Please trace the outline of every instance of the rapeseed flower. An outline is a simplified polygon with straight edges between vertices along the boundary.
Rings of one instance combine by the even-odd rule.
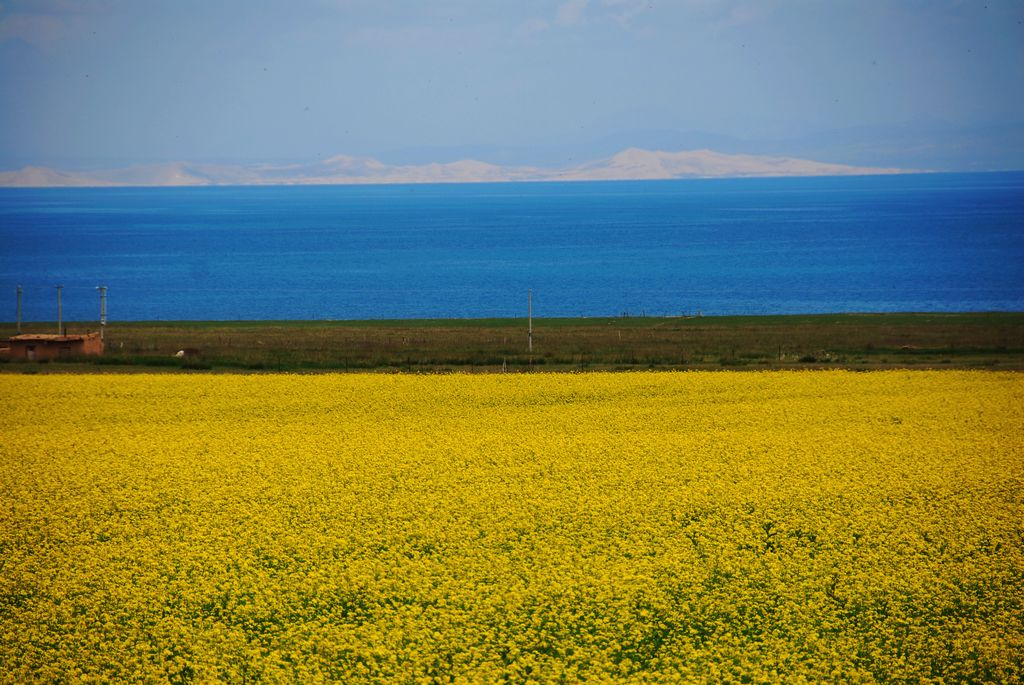
[[[703,682],[1020,681],[1024,650],[1024,376],[1012,373],[946,372],[681,373],[403,376],[379,375],[164,375],[0,376],[4,405],[0,439],[0,681],[451,682]]]

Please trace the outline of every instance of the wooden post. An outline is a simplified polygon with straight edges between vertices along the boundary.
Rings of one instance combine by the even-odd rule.
[[[528,292],[528,352],[532,354],[532,288]]]

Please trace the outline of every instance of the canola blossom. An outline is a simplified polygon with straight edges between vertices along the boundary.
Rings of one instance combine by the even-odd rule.
[[[919,371],[466,375],[0,375],[0,682],[750,682],[1021,682],[1024,648],[1024,375],[992,372]]]

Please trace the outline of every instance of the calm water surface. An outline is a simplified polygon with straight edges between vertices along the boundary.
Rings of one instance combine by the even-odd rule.
[[[98,284],[108,285],[111,320],[261,319],[327,319],[524,316],[527,290],[533,288],[535,315],[562,316],[919,311],[1024,310],[1024,172],[843,178],[378,186],[0,190],[0,320],[15,320],[16,285],[24,286],[24,320],[56,319],[56,284],[62,284],[65,320],[91,320],[99,315]]]

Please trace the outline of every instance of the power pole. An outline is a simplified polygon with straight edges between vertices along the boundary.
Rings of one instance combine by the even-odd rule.
[[[105,339],[105,327],[107,322],[106,317],[106,310],[107,286],[96,286],[100,293],[100,335],[101,341]]]
[[[62,322],[62,316],[61,293],[64,286],[62,285],[56,285],[57,293],[57,315],[58,331],[58,335],[63,335]]]
[[[17,334],[21,335],[22,329],[21,325],[22,315],[22,299],[23,289],[21,285],[18,285],[16,290],[17,294]]]
[[[532,353],[532,289],[528,289],[528,352]]]

